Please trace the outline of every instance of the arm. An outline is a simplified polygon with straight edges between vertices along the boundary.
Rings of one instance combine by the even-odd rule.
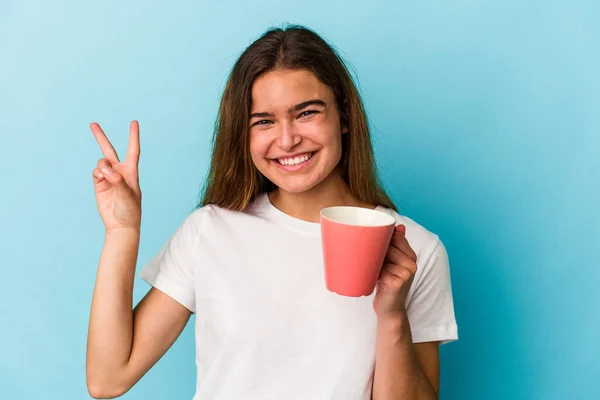
[[[406,229],[403,225],[399,225],[394,233],[379,280],[377,293],[373,303],[377,316],[377,337],[375,369],[373,383],[373,400],[437,400],[439,388],[439,359],[438,342],[413,343],[409,319],[410,309],[415,317],[415,299],[425,296],[431,301],[425,302],[422,298],[420,304],[428,305],[427,311],[421,312],[419,323],[423,324],[423,316],[427,315],[437,321],[438,317],[430,311],[444,302],[448,305],[448,299],[441,296],[448,284],[447,265],[447,257],[443,247],[437,241],[430,254],[425,255],[425,261],[421,264],[428,279],[420,281],[407,308],[407,295],[417,270],[417,256],[405,237]]]
[[[130,123],[129,144],[125,161],[121,162],[113,146],[97,123],[91,124],[91,129],[105,157],[99,161],[93,173],[95,195],[98,209],[106,230],[105,241],[98,268],[90,315],[86,360],[86,374],[88,390],[91,396],[97,398],[112,398],[123,394],[136,383],[167,350],[180,334],[189,319],[191,312],[174,300],[156,289],[152,289],[132,312],[133,283],[139,245],[141,218],[141,191],[139,185],[138,167],[140,150],[138,121]]]
[[[394,400],[398,399],[415,400],[436,400],[439,388],[439,355],[437,342],[432,342],[413,344],[409,326],[408,319],[406,317],[393,320],[382,320],[378,321],[377,334],[376,363],[375,368],[372,400]]]
[[[126,230],[108,232],[100,260],[92,302],[88,338],[86,366],[87,385],[90,395],[95,398],[113,398],[125,393],[160,359],[180,334],[189,319],[191,312],[170,297],[153,288],[132,311],[132,298],[133,284],[139,241],[139,233]]]

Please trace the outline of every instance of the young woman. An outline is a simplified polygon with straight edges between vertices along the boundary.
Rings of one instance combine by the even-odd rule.
[[[284,29],[271,29],[246,49],[233,68],[220,103],[212,161],[202,204],[185,219],[159,252],[140,273],[153,287],[132,311],[132,293],[140,234],[141,192],[138,184],[139,128],[136,121],[131,123],[128,153],[122,162],[97,123],[90,125],[104,155],[93,172],[97,205],[107,232],[92,301],[87,354],[87,381],[90,394],[97,398],[116,397],[126,392],[148,371],[176,340],[192,313],[196,313],[197,400],[272,399],[339,400],[437,399],[439,380],[438,344],[457,339],[447,255],[438,237],[407,217],[401,216],[378,183],[367,120],[359,94],[341,59],[321,37],[306,28],[294,26]],[[321,208],[335,205],[351,205],[381,210],[394,216],[398,222],[374,295],[359,298],[343,297],[325,290],[318,219]]]

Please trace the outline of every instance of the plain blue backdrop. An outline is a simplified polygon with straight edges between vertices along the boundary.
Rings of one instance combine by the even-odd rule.
[[[460,341],[442,347],[442,398],[456,400],[599,399],[600,271],[600,4],[593,1],[319,1],[99,1],[0,1],[0,398],[8,400],[35,399],[85,400],[85,347],[90,303],[98,259],[103,243],[103,228],[95,207],[91,173],[101,155],[87,125],[99,120],[119,152],[125,152],[129,120],[140,120],[142,148],[143,229],[138,268],[149,260],[195,205],[207,169],[213,123],[227,73],[242,50],[270,26],[290,22],[310,26],[336,46],[356,72],[371,120],[382,179],[403,212],[439,235],[448,247]],[[128,399],[192,399],[195,383],[193,329],[190,323],[174,347],[124,398]],[[135,289],[136,302],[149,288],[138,277]]]

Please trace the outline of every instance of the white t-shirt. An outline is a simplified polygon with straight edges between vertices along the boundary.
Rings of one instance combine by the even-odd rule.
[[[211,205],[196,210],[188,216],[159,252],[141,271],[142,278],[196,314],[195,338],[196,346],[197,382],[195,400],[370,400],[376,343],[376,317],[372,305],[373,295],[356,298],[341,296],[330,292],[325,288],[319,224],[300,220],[283,213],[271,204],[266,194],[259,196],[246,212],[235,212]],[[413,221],[391,210],[377,207],[407,226],[406,237],[418,257],[418,269],[407,298],[407,312],[414,342],[439,341],[445,343],[458,339],[454,312],[447,253],[438,237]]]

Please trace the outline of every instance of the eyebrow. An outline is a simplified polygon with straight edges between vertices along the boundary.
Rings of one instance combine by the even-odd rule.
[[[303,109],[312,105],[318,105],[316,106],[326,107],[326,103],[319,99],[314,99],[312,100],[305,101],[295,105],[288,109],[289,113],[297,112]],[[250,114],[250,118],[258,118],[273,117],[275,114],[268,112],[258,112]]]

